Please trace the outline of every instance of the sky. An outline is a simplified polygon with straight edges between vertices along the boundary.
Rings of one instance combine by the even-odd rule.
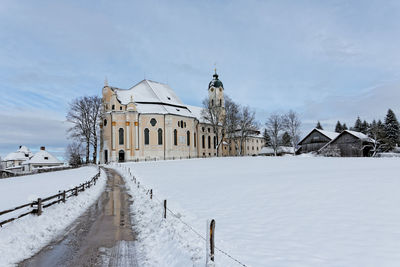
[[[207,93],[207,87],[216,66],[226,93],[235,101],[254,109],[261,124],[274,112],[284,113],[291,109],[299,113],[303,123],[303,135],[320,121],[326,130],[333,130],[337,120],[352,126],[357,116],[367,120],[383,119],[389,107],[400,117],[400,1],[378,1],[373,0],[355,1],[258,1],[254,0],[238,1],[152,1],[28,1],[0,0],[0,157],[16,150],[19,145],[26,145],[36,152],[42,145],[61,157],[68,142],[66,130],[69,126],[65,119],[69,103],[75,98],[86,95],[100,95],[106,76],[110,85],[121,88],[129,88],[145,78],[169,84],[185,104],[200,105]]]

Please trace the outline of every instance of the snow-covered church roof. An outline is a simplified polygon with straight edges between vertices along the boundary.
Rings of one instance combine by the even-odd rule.
[[[189,117],[194,117],[201,121],[201,107],[189,106],[184,104],[169,85],[149,80],[143,80],[129,89],[123,89],[112,87],[112,90],[116,93],[117,99],[124,105],[128,105],[132,100],[135,104],[138,112],[144,114],[171,114]]]
[[[20,147],[16,152],[12,152],[7,155],[3,160],[4,161],[10,161],[19,160],[23,161],[27,160],[33,156],[32,152],[25,146],[20,146]]]
[[[131,95],[135,103],[155,103],[172,105],[177,106],[186,107],[172,89],[166,84],[161,83],[148,80],[143,80],[129,89],[123,89],[115,88],[114,91],[116,92],[118,100],[124,105],[127,105],[131,100]]]
[[[24,164],[62,164],[62,162],[52,154],[45,150],[40,150],[29,160],[23,163]]]

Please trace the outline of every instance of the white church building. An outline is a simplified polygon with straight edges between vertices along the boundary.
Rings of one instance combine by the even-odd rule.
[[[193,106],[184,104],[169,85],[149,80],[144,80],[128,89],[122,89],[110,86],[106,83],[102,90],[103,106],[103,111],[100,127],[100,162],[105,163],[149,159],[168,159],[202,157],[212,157],[217,155],[217,149],[216,134],[211,126],[202,117],[202,107]],[[210,105],[225,109],[224,92],[223,84],[216,72],[208,86],[208,97]],[[218,147],[218,155],[229,155],[228,146],[224,141],[224,145]],[[255,150],[256,141],[252,139],[254,151],[261,150],[262,144],[261,138],[256,137],[258,146]]]

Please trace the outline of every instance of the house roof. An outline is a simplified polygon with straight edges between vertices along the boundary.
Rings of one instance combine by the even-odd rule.
[[[4,161],[10,161],[19,160],[23,161],[27,160],[33,156],[32,152],[25,146],[21,146],[16,152],[12,152],[7,155],[3,160]]]
[[[62,162],[52,154],[45,150],[40,150],[29,160],[26,161],[22,164],[62,164]]]
[[[339,134],[340,133],[332,132],[328,131],[319,129],[318,128],[314,128],[298,143],[299,145],[305,140],[315,131],[319,132],[320,133],[329,139],[332,140],[338,136]]]

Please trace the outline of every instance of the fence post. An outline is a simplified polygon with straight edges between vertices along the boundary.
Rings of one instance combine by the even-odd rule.
[[[140,185],[140,182],[138,182],[137,185],[138,189]]]
[[[150,198],[151,200],[153,196],[153,192],[151,188],[150,190]]]
[[[164,203],[164,219],[166,219],[167,209],[167,201],[165,198]]]
[[[75,196],[78,196],[78,187],[75,187]]]
[[[64,190],[62,194],[62,200],[65,204],[66,198],[66,191]]]
[[[214,241],[215,231],[215,221],[216,220],[212,219],[210,225],[210,257],[211,261],[214,261],[214,251],[215,245]]]
[[[40,198],[38,198],[37,203],[37,214],[39,217],[42,213],[42,199]]]

